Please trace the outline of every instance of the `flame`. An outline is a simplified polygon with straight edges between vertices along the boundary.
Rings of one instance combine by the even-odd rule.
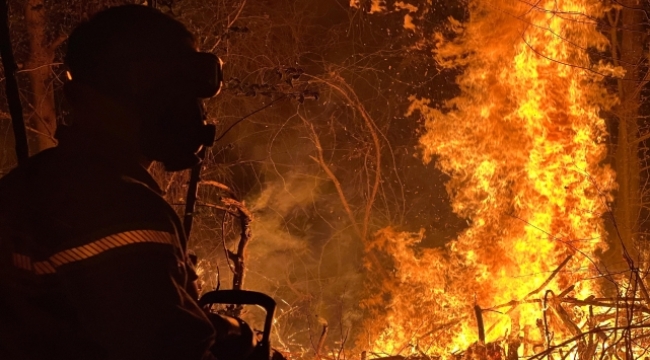
[[[420,139],[425,161],[435,160],[438,167],[450,176],[447,188],[454,212],[468,220],[469,227],[444,251],[428,250],[413,251],[418,236],[385,229],[367,247],[367,251],[388,254],[398,276],[376,288],[378,296],[391,297],[391,304],[385,311],[387,318],[373,320],[366,325],[379,329],[369,345],[374,353],[442,353],[465,349],[479,339],[472,311],[474,304],[487,309],[511,302],[543,297],[548,289],[557,294],[568,289],[577,299],[599,294],[597,286],[586,280],[598,275],[596,253],[605,249],[605,231],[602,218],[615,186],[614,171],[605,163],[607,131],[599,112],[613,107],[616,100],[604,89],[603,78],[618,71],[606,63],[593,61],[590,52],[606,50],[609,41],[596,29],[596,22],[608,9],[597,0],[551,0],[530,2],[511,0],[471,0],[469,4],[469,21],[463,25],[452,19],[456,35],[451,42],[439,34],[436,61],[444,67],[463,70],[456,80],[461,93],[440,110],[429,107],[429,100],[412,98],[411,112],[419,111],[426,121],[426,131]],[[497,308],[500,312],[484,312],[488,342],[522,334],[525,344],[520,351],[530,355],[544,338],[539,329],[542,305],[538,302]],[[555,342],[571,332],[559,325],[555,329]],[[376,304],[371,297],[365,305],[370,308]]]

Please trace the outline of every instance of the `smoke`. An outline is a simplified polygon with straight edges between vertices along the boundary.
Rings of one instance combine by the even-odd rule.
[[[268,290],[278,286],[278,278],[287,278],[296,260],[303,258],[309,253],[309,244],[314,242],[314,234],[309,231],[309,224],[302,220],[302,227],[298,219],[308,216],[309,209],[319,195],[322,180],[290,172],[275,181],[265,183],[263,189],[258,195],[249,200],[248,205],[254,216],[254,220],[251,224],[251,228],[254,238],[250,245],[250,266],[248,271],[259,279],[267,279],[268,285],[258,284]],[[272,274],[273,278],[268,277]]]
[[[315,345],[321,332],[322,318],[330,323],[330,337],[337,337],[351,328],[352,323],[359,317],[353,306],[359,299],[358,291],[362,279],[358,263],[358,253],[353,248],[345,219],[339,216],[333,217],[335,204],[327,202],[337,199],[327,195],[329,183],[326,179],[295,172],[289,172],[274,181],[266,184],[263,190],[249,203],[255,217],[252,227],[255,238],[250,247],[250,278],[255,277],[255,281],[249,283],[249,288],[268,292],[275,295],[283,310],[296,312],[290,324],[286,321],[280,324],[278,336],[283,341]],[[330,229],[314,227],[315,217],[329,218]],[[299,329],[296,335],[291,329]]]
[[[252,237],[246,250],[244,289],[269,293],[279,304],[273,333],[276,344],[284,349],[299,353],[313,352],[322,332],[323,320],[329,324],[327,344],[322,350],[330,349],[332,343],[348,336],[353,324],[360,319],[358,308],[362,283],[360,244],[354,236],[347,217],[343,216],[339,200],[328,178],[319,175],[319,169],[309,157],[313,145],[309,142],[300,143],[291,134],[277,137],[278,144],[290,143],[300,150],[290,152],[274,151],[272,160],[255,169],[258,177],[263,180],[249,191],[244,203],[252,215],[250,226]],[[195,244],[200,254],[204,291],[214,288],[214,269],[219,268],[222,289],[231,288],[232,274],[225,256],[226,249],[219,242],[222,223],[222,213],[211,209],[202,213],[200,236],[206,239]],[[235,252],[239,239],[239,227],[237,219],[226,219],[226,248]],[[255,326],[261,328],[262,313],[250,308],[243,316]],[[258,142],[257,146],[245,148],[248,159],[267,152],[266,144]],[[203,189],[201,194],[216,201],[221,194],[210,193],[209,189]],[[290,156],[294,168],[279,172],[280,164],[288,162]]]

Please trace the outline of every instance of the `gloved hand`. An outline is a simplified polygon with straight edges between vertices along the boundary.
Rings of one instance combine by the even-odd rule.
[[[263,347],[257,346],[253,352],[246,360],[287,360],[285,356],[280,352],[272,348],[271,350],[270,359],[268,354]]]
[[[287,360],[287,359],[282,353],[277,350],[273,349],[271,349],[271,360]]]
[[[250,356],[256,348],[257,341],[253,331],[247,323],[240,319],[228,316],[211,313],[206,313],[216,331],[217,336],[215,343],[210,351],[220,360],[243,360]]]

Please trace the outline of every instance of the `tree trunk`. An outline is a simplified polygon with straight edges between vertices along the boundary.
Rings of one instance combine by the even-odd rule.
[[[634,0],[626,0],[621,2],[622,8],[614,11],[610,14],[612,53],[615,65],[620,66],[626,70],[624,79],[619,79],[617,83],[617,91],[620,103],[614,110],[618,127],[614,156],[614,161],[619,187],[614,206],[614,212],[617,234],[613,234],[612,238],[611,251],[629,258],[638,266],[638,252],[639,216],[641,207],[640,192],[639,126],[638,121],[641,98],[640,93],[640,76],[639,65],[642,61],[645,35],[642,25],[644,21],[643,12],[633,8],[638,6]]]
[[[31,142],[31,153],[33,154],[55,145],[54,134],[56,127],[56,113],[53,88],[51,81],[51,69],[49,65],[54,61],[54,51],[59,41],[48,41],[47,34],[47,21],[44,0],[28,0],[25,9],[25,14],[30,50],[30,54],[25,66],[30,80],[31,90],[31,101],[30,106],[32,111],[30,115],[28,124],[30,132],[34,135]]]

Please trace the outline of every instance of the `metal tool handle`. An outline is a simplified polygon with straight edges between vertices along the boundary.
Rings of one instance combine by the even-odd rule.
[[[201,307],[214,304],[228,304],[251,305],[258,305],[265,309],[266,314],[262,339],[260,345],[264,354],[269,356],[265,357],[270,360],[271,352],[270,335],[275,309],[277,305],[274,299],[264,293],[244,290],[216,290],[205,294],[198,300]]]

